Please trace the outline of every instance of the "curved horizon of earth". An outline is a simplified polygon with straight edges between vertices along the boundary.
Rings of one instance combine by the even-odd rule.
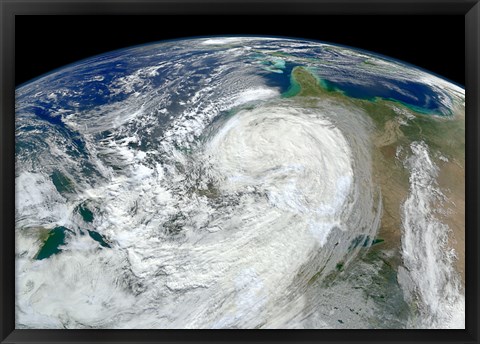
[[[209,37],[160,42],[110,52],[71,64],[16,88],[16,168],[16,328],[23,328],[393,328],[465,328],[465,89],[413,66],[365,51],[303,39],[238,37]]]

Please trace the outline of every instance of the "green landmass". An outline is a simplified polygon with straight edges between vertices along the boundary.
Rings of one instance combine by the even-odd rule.
[[[358,99],[347,96],[340,90],[330,86],[304,67],[296,67],[292,70],[290,88],[282,96],[302,103],[302,106],[315,107],[319,99],[327,100],[346,106],[364,110],[365,114],[372,120],[373,127],[372,142],[375,147],[372,151],[374,184],[381,187],[383,210],[380,228],[376,238],[361,235],[352,240],[349,249],[362,248],[357,259],[347,265],[343,262],[339,262],[334,270],[326,272],[318,271],[307,282],[307,286],[319,282],[325,285],[330,285],[347,278],[354,284],[357,278],[363,278],[365,264],[379,267],[377,273],[370,277],[373,283],[370,288],[361,287],[366,297],[374,299],[376,303],[387,308],[392,315],[396,313],[397,319],[408,317],[409,307],[403,300],[402,292],[396,279],[397,269],[401,262],[401,244],[402,222],[400,214],[400,208],[409,192],[409,172],[397,158],[397,150],[400,146],[409,155],[409,145],[415,141],[423,141],[429,146],[431,158],[438,164],[442,163],[437,156],[441,155],[461,166],[461,172],[464,167],[465,145],[465,122],[462,110],[449,116],[421,111],[391,99]],[[448,184],[442,186],[446,188],[456,188],[455,178],[451,176],[448,180]],[[379,327],[387,324],[379,323]]]

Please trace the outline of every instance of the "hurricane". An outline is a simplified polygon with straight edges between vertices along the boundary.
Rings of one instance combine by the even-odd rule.
[[[464,143],[465,89],[437,76],[404,63],[360,50],[318,42],[274,37],[210,37],[161,42],[116,51],[79,61],[16,88],[15,219],[16,243],[16,328],[143,328],[147,329],[252,328],[464,328]]]

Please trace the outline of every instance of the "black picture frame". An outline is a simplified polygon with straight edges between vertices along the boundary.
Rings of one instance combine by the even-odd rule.
[[[0,338],[3,343],[118,343],[157,342],[161,343],[202,342],[299,342],[306,343],[321,342],[330,343],[379,342],[468,343],[478,343],[479,308],[478,285],[479,254],[478,219],[478,138],[480,131],[478,124],[480,89],[480,5],[477,0],[397,0],[391,1],[369,0],[326,0],[274,1],[261,0],[229,1],[199,0],[110,0],[94,2],[87,0],[66,1],[62,0],[0,0],[1,43],[0,60],[0,78],[1,82],[0,103],[1,108],[0,119],[1,140],[0,147],[0,192],[1,196],[0,217],[0,293],[1,301]],[[26,15],[55,15],[182,14],[281,14],[356,15],[375,14],[379,15],[396,14],[400,15],[419,14],[459,14],[465,16],[465,39],[466,137],[466,221],[467,225],[466,258],[466,330],[321,330],[117,330],[15,330],[14,226],[15,208],[14,158],[15,140],[14,132],[15,116],[15,16]]]

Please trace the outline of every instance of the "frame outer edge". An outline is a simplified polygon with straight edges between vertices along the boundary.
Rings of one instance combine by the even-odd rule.
[[[15,204],[14,200],[15,186],[10,180],[14,180],[14,171],[9,164],[14,164],[14,117],[6,116],[14,106],[15,94],[15,87],[9,83],[14,80],[15,47],[14,40],[15,12],[21,13],[12,1],[0,1],[0,38],[2,42],[0,46],[0,133],[0,145],[11,150],[6,155],[5,148],[0,149],[0,194],[9,196],[0,199],[0,219],[4,228],[0,228],[0,243],[1,247],[0,262],[0,286],[1,300],[0,339],[1,343],[32,342],[52,342],[32,338],[28,340],[21,334],[22,330],[14,330],[14,324],[15,294],[14,281],[11,277],[11,272],[15,270],[14,259],[10,262],[6,257],[14,257],[14,248],[11,244],[14,240],[14,233],[8,233],[8,225],[14,225],[14,212]],[[478,211],[479,213],[477,183],[479,167],[479,141],[477,136],[480,132],[478,117],[479,113],[479,101],[480,89],[479,85],[480,29],[480,3],[471,1],[458,1],[463,6],[468,6],[469,10],[465,15],[465,24],[466,90],[466,110],[468,123],[466,130],[468,140],[466,148],[470,161],[466,169],[466,180],[469,184],[467,192],[471,201],[467,206],[467,217],[471,225],[468,245],[471,249],[466,252],[467,264],[473,264],[466,270],[471,271],[478,270],[480,266],[479,255],[477,250],[480,246],[478,232]],[[470,338],[464,343],[478,343],[478,308],[480,303],[474,294],[478,294],[478,275],[476,280],[471,280],[465,293],[477,303],[466,302],[467,312],[470,316],[467,320],[466,325]],[[104,340],[98,338],[93,342],[116,342],[116,339]],[[85,339],[77,339],[76,343],[86,343]],[[53,1],[54,5],[63,1]],[[30,1],[35,4],[43,1]],[[56,339],[57,343],[66,341]],[[29,2],[19,1],[23,5]],[[148,342],[156,342],[153,338]]]
[[[4,196],[0,198],[0,219],[2,227],[0,227],[0,243],[1,247],[0,262],[0,295],[1,299],[0,306],[0,340],[2,341],[14,331],[15,279],[11,277],[15,272],[14,246],[14,231],[10,230],[14,227],[15,200],[14,200],[15,184],[11,182],[14,178],[14,141],[14,116],[10,116],[11,111],[14,107],[15,92],[14,77],[14,35],[14,10],[11,3],[0,0],[0,38],[1,42],[0,49],[0,143],[0,195]],[[13,259],[6,258],[11,256]]]
[[[470,289],[466,288],[465,293],[466,300],[476,300],[476,303],[466,301],[466,314],[470,315],[466,322],[466,328],[474,341],[478,343],[478,328],[479,324],[478,311],[480,304],[478,297],[479,276],[478,271],[480,264],[478,251],[480,244],[478,233],[479,229],[478,218],[478,214],[480,210],[478,199],[479,155],[480,149],[478,136],[480,132],[479,122],[480,72],[480,3],[478,2],[465,14],[465,47],[466,69],[465,82],[466,98],[466,136],[468,140],[466,143],[466,154],[469,161],[466,166],[466,175],[465,182],[468,182],[469,186],[466,190],[466,199],[470,199],[470,204],[467,204],[466,212],[467,222],[472,226],[467,230],[467,235],[470,237],[466,244],[466,258],[467,270],[471,272],[476,268],[477,272],[476,279],[472,279],[466,284]],[[471,296],[477,292],[477,298]],[[469,263],[474,266],[468,267]],[[473,311],[468,310],[473,307]]]

